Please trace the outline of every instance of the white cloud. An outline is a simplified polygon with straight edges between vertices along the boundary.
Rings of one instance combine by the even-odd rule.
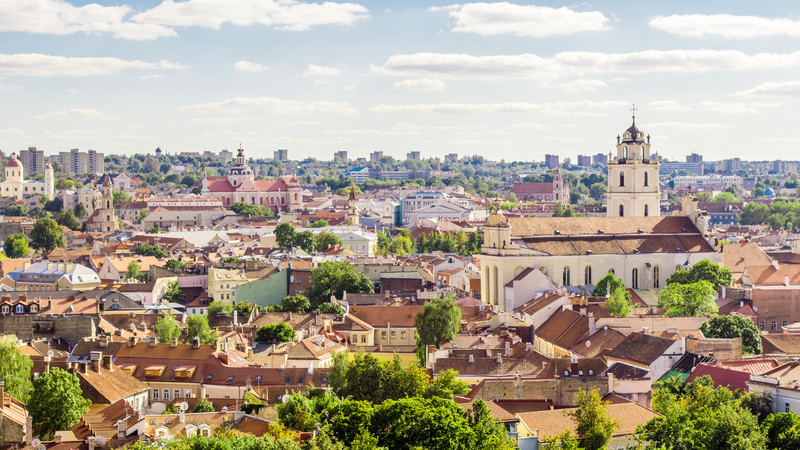
[[[442,80],[434,79],[412,79],[408,80],[405,80],[394,83],[394,88],[403,91],[437,91],[444,90],[446,86]]]
[[[731,102],[705,101],[700,102],[700,106],[704,107],[711,111],[727,115],[750,114],[761,113],[763,110],[780,106],[780,103],[753,103]]]
[[[800,52],[786,53],[764,53],[748,54],[735,50],[650,50],[628,53],[578,52],[561,52],[548,59],[534,54],[477,56],[465,54],[441,53],[424,53],[391,55],[382,66],[373,66],[372,71],[384,75],[427,78],[495,79],[512,78],[532,78],[542,80],[549,80],[567,76],[582,76],[611,73],[618,74],[633,74],[673,72],[696,73],[715,71],[738,71],[767,70],[800,65]]]
[[[135,15],[132,20],[137,23],[176,27],[188,27],[195,26],[218,29],[225,24],[240,26],[262,25],[297,31],[306,30],[318,25],[351,25],[360,19],[368,17],[368,10],[363,6],[352,3],[305,3],[292,0],[229,0],[225,1],[191,0],[176,2],[172,0],[165,0],[154,8]]]
[[[94,109],[80,108],[70,108],[70,109],[48,113],[36,116],[37,119],[69,118],[79,118],[89,120],[112,120],[116,118],[111,115],[104,113]]]
[[[0,31],[23,32],[58,35],[64,35],[76,33],[109,33],[119,38],[137,40],[149,40],[176,35],[175,30],[156,24],[148,24],[125,22],[123,18],[133,10],[128,6],[103,6],[93,3],[78,7],[62,0],[27,0],[22,7],[18,1],[0,1]]]
[[[111,34],[117,38],[131,40],[153,40],[163,37],[178,36],[174,28],[197,26],[218,29],[224,24],[239,26],[264,25],[290,30],[306,30],[319,25],[350,25],[360,19],[368,17],[368,10],[361,5],[350,3],[306,3],[293,0],[229,0],[225,1],[201,0],[190,0],[184,1],[164,0],[156,6],[129,17],[134,11],[129,5],[105,6],[93,3],[82,6],[76,6],[64,0],[25,0],[22,6],[19,1],[5,0],[0,2],[0,31],[22,32],[59,35],[78,33],[95,34]]]
[[[717,36],[725,38],[731,38],[742,39],[767,36],[800,36],[800,21],[795,21],[783,18],[774,19],[755,16],[739,16],[727,14],[716,14],[710,15],[693,14],[685,15],[656,16],[649,21],[650,26],[668,33],[683,36],[694,37]]]
[[[243,60],[241,60],[234,63],[234,70],[240,72],[254,73],[258,73],[270,70],[270,68],[261,64]]]
[[[691,110],[688,106],[680,104],[679,102],[670,100],[662,100],[658,101],[653,101],[648,103],[648,110],[658,111],[677,112]]]
[[[528,129],[541,130],[545,130],[549,128],[547,125],[541,123],[535,122],[528,122],[524,123],[519,123],[513,124],[507,127],[509,129]]]
[[[562,89],[568,92],[593,92],[600,88],[608,86],[606,83],[600,80],[586,79],[580,79],[569,82],[562,83],[558,86]]]
[[[22,130],[18,128],[10,128],[4,129],[0,128],[0,135],[16,135],[23,134]]]
[[[800,95],[800,81],[791,81],[787,82],[767,82],[759,85],[751,89],[737,92],[736,95],[750,96],[753,95],[776,96],[795,96]]]
[[[580,115],[585,114],[591,110],[603,110],[622,107],[628,103],[620,101],[610,101],[596,102],[585,100],[584,101],[543,103],[515,102],[489,103],[442,103],[398,105],[377,105],[372,110],[378,112],[418,112],[455,113],[485,113],[508,112],[539,112],[551,115]]]
[[[452,31],[472,33],[483,35],[513,34],[520,36],[540,37],[571,34],[579,32],[607,30],[609,19],[600,12],[595,11],[587,12],[578,12],[565,7],[557,8],[532,5],[519,5],[505,2],[479,3],[456,4],[448,6],[430,8],[431,11],[449,11],[449,15],[457,21]]]
[[[162,74],[148,74],[140,77],[143,80],[148,80],[164,78]]]
[[[649,129],[686,129],[690,130],[695,129],[719,129],[730,128],[731,125],[716,123],[686,122],[655,122],[646,124]]]
[[[186,106],[180,108],[187,111],[202,112],[212,112],[217,113],[222,112],[233,114],[264,112],[275,113],[309,113],[343,115],[354,115],[359,112],[347,103],[339,103],[320,101],[305,102],[266,97],[251,98],[243,97],[237,97],[226,100]]]
[[[342,74],[342,69],[338,67],[316,65],[312,64],[309,64],[307,69],[304,73],[299,76],[304,77],[322,77],[337,76]]]
[[[0,54],[0,76],[34,76],[43,77],[66,76],[78,77],[104,75],[115,73],[130,69],[184,69],[186,66],[164,60],[154,63],[135,60],[127,60],[111,57],[72,57],[38,54]]]

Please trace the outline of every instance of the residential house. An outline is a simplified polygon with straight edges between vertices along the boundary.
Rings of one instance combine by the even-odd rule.
[[[745,267],[741,280],[741,284],[750,294],[754,308],[758,313],[758,326],[760,330],[775,333],[781,332],[780,326],[785,326],[800,321],[800,278],[800,265],[794,264],[783,264],[774,261],[770,265],[754,265]]]
[[[234,290],[238,287],[248,282],[248,280],[244,270],[234,269],[219,269],[211,267],[208,272],[208,294],[212,301],[220,301],[226,304],[231,304],[235,301]]]
[[[66,289],[75,290],[91,290],[98,286],[101,281],[96,272],[89,268],[80,264],[48,262],[44,261],[26,265],[21,269],[16,269],[6,274],[0,281],[0,290],[33,291]]]
[[[685,354],[685,338],[671,339],[644,333],[635,332],[629,335],[605,356],[609,366],[619,362],[647,371],[651,382],[657,381],[672,368],[672,366]]]

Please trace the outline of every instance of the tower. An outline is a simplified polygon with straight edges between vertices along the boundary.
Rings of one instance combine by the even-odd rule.
[[[48,163],[45,168],[45,193],[50,200],[54,200],[54,171],[52,165]]]
[[[113,196],[112,182],[109,174],[105,175],[103,180],[100,207],[96,212],[97,215],[94,224],[93,231],[110,232],[117,230],[118,226],[116,217],[114,213]]]
[[[351,189],[348,198],[348,203],[349,217],[353,225],[359,225],[358,201],[354,182],[351,185]]]
[[[302,193],[302,189],[298,180],[296,176],[292,175],[287,185],[287,192],[288,200],[287,202],[289,211],[297,211],[302,209],[303,202]]]
[[[658,176],[659,172],[659,165],[657,153],[651,158],[650,151],[650,137],[638,129],[635,122],[636,105],[631,108],[632,116],[632,125],[623,133],[622,137],[617,136],[616,157],[609,155],[608,167],[607,216],[612,217],[631,217],[654,216],[660,215],[659,203],[660,191]]]
[[[16,154],[13,152],[4,169],[4,180],[2,184],[2,195],[22,199],[23,197],[24,171],[22,163],[17,158]]]
[[[253,172],[247,164],[244,154],[244,150],[240,147],[237,151],[237,155],[235,161],[235,165],[229,169],[228,181],[235,187],[241,186],[246,181],[253,181],[254,179]]]

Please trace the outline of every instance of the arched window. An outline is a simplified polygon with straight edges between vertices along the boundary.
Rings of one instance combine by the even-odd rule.
[[[653,288],[657,288],[656,289],[660,287],[660,269],[657,265],[653,267]]]
[[[649,177],[647,172],[645,172],[644,175],[644,186],[649,186]]]
[[[621,172],[620,175],[619,179],[619,183],[620,187],[624,187],[625,185],[624,173]]]
[[[624,146],[623,149],[623,159],[627,159],[628,157],[628,150],[627,146]]]
[[[567,286],[571,285],[571,281],[570,277],[571,273],[569,265],[563,268],[562,279],[562,284],[563,286]]]
[[[644,207],[644,215],[646,218],[649,214],[649,205],[645,204]]]
[[[498,271],[498,267],[494,265],[493,274],[493,285],[494,289],[493,298],[494,304],[499,304],[499,288]]]
[[[485,300],[487,304],[491,298],[492,294],[489,293],[490,289],[492,288],[492,284],[490,283],[491,273],[492,268],[487,266],[485,275],[483,281],[485,287],[486,285],[486,296]]]
[[[584,284],[587,285],[591,285],[592,283],[592,267],[590,266],[586,266],[584,276]]]
[[[632,283],[631,287],[634,289],[638,289],[639,287],[639,273],[638,268],[633,268],[632,271]]]
[[[619,207],[619,217],[623,217],[624,215],[624,205],[620,204]]]

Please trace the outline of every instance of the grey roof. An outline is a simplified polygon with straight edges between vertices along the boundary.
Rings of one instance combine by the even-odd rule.
[[[64,263],[44,262],[39,262],[31,264],[28,268],[17,269],[6,274],[17,283],[23,275],[31,275],[52,278],[54,281],[64,276],[72,283],[88,283],[95,282],[100,283],[101,280],[95,271],[83,265],[79,264],[69,263],[73,266],[66,272]]]

